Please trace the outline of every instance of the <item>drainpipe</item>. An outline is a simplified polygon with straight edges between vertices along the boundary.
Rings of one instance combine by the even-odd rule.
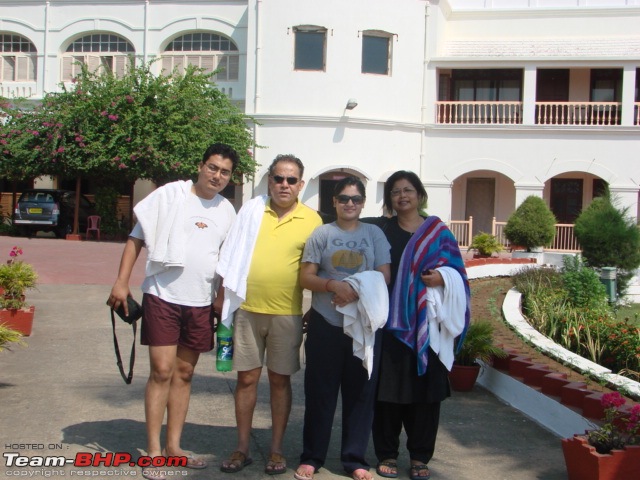
[[[255,59],[254,68],[253,113],[256,114],[259,112],[260,104],[259,102],[260,98],[260,59],[261,51],[260,26],[260,12],[262,0],[256,0],[255,9]],[[253,127],[253,135],[254,143],[258,144],[258,126],[254,122]],[[255,196],[256,180],[254,175],[252,180],[251,191],[252,197]],[[253,158],[256,159],[257,149],[254,145],[253,150]]]
[[[42,76],[41,81],[41,89],[42,97],[44,98],[46,86],[46,82],[48,67],[47,65],[48,61],[48,45],[49,23],[49,13],[50,1],[48,0],[45,2],[44,35],[43,60]]]
[[[144,13],[144,23],[143,46],[143,63],[146,64],[148,56],[147,48],[148,44],[148,26],[149,4],[149,0],[145,0]]]
[[[424,169],[424,164],[426,160],[425,150],[426,146],[426,130],[425,126],[426,120],[426,111],[427,107],[426,103],[428,98],[427,85],[429,54],[428,50],[429,44],[428,40],[429,28],[429,21],[430,11],[429,13],[430,4],[428,0],[425,5],[424,26],[424,47],[423,70],[422,93],[421,118],[422,129],[421,136],[420,149],[419,176],[422,181],[425,167]]]

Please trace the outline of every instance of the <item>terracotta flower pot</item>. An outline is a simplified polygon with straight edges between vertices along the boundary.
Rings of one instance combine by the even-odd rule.
[[[561,440],[569,480],[616,480],[637,478],[638,472],[640,472],[640,446],[628,446],[621,450],[614,450],[609,454],[598,454],[594,446],[590,446],[585,435],[575,435],[574,437]]]
[[[449,373],[449,379],[451,387],[454,391],[471,391],[475,385],[480,369],[480,365],[466,366],[454,364],[451,371]]]
[[[32,329],[35,306],[31,306],[23,309],[0,309],[0,324],[3,324],[9,328],[20,332],[25,336],[30,336]]]

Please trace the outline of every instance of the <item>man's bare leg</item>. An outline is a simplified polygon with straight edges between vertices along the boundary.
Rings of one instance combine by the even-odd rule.
[[[159,456],[162,452],[160,436],[163,421],[169,398],[169,391],[176,364],[177,346],[149,346],[150,368],[150,374],[147,383],[145,393],[145,412],[147,435],[147,454],[152,457]]]
[[[282,453],[283,449],[283,440],[291,409],[292,401],[292,393],[291,389],[290,376],[278,374],[268,369],[270,389],[272,424],[272,430],[271,453]]]

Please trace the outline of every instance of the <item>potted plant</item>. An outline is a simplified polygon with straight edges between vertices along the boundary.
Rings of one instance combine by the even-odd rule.
[[[19,332],[10,328],[3,324],[0,324],[0,351],[5,350],[10,350],[8,344],[12,343],[21,344],[23,343],[21,339],[23,335]]]
[[[602,425],[581,435],[577,434],[572,438],[562,440],[563,451],[569,480],[611,480],[627,478],[635,478],[640,470],[640,404],[636,404],[629,409],[624,409],[626,399],[617,392],[603,394],[601,401],[605,414]]]
[[[6,263],[0,265],[0,288],[3,292],[0,296],[0,324],[4,324],[10,328],[17,330],[26,336],[30,336],[32,327],[34,306],[26,307],[25,294],[26,290],[34,288],[37,280],[37,275],[32,266],[29,264],[17,259],[23,252],[19,247],[14,246],[9,254],[10,258]]]
[[[469,248],[475,250],[479,257],[491,257],[493,253],[498,253],[504,250],[502,245],[494,235],[484,232],[480,232],[473,237],[473,238]]]
[[[488,320],[480,320],[470,324],[467,331],[462,344],[456,353],[454,363],[449,378],[452,389],[458,391],[470,391],[475,384],[480,370],[480,365],[476,362],[479,360],[485,363],[490,363],[494,357],[503,358],[507,356],[506,352],[494,344],[493,339],[494,327]]]
[[[555,234],[555,230],[556,218],[542,198],[534,196],[528,196],[510,216],[504,229],[504,234],[511,244],[524,247],[529,252],[541,251],[544,246],[550,245],[554,238]]]

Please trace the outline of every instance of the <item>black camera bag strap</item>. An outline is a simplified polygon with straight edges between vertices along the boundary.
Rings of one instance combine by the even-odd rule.
[[[133,371],[135,360],[135,347],[137,328],[137,321],[133,321],[131,324],[133,329],[133,340],[129,365],[129,372],[127,376],[124,370],[117,339],[116,334],[116,323],[113,309],[110,309],[111,318],[112,324],[114,347],[117,360],[117,365],[124,380],[126,384],[131,384],[133,376]]]

